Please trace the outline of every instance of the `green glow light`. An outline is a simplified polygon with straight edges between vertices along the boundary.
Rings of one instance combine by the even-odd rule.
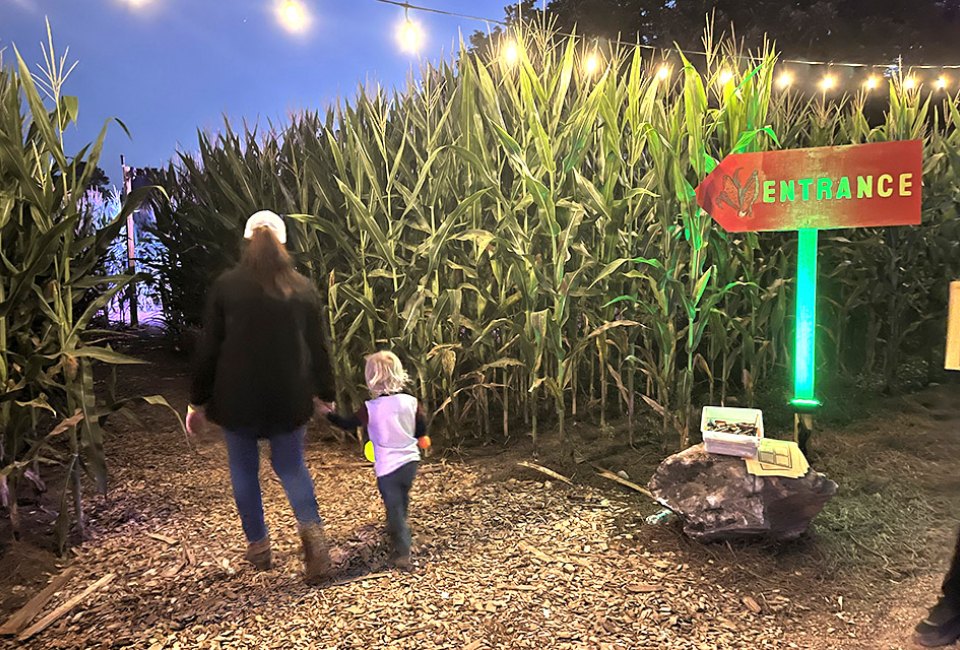
[[[797,406],[814,407],[820,404],[815,395],[815,346],[818,231],[814,229],[798,230],[797,303],[796,308],[795,379],[794,398],[791,403]]]
[[[811,410],[819,407],[823,404],[820,400],[812,399],[814,400],[806,399],[794,399],[789,402],[793,406],[798,410]]]

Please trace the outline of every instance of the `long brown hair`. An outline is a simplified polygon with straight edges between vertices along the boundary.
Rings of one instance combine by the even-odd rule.
[[[273,297],[286,299],[308,287],[310,282],[295,269],[291,256],[269,228],[263,227],[255,229],[242,255],[241,265],[250,270],[265,292]]]

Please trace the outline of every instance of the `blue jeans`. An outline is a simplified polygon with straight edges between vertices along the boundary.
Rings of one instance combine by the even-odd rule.
[[[245,535],[249,543],[264,540],[268,535],[263,512],[262,496],[259,478],[259,455],[258,440],[254,432],[225,431],[225,435],[233,493]],[[294,431],[274,434],[268,438],[271,450],[271,465],[279,478],[298,522],[302,525],[321,524],[312,478],[306,466],[304,456],[304,442],[305,428]]]
[[[377,482],[385,507],[387,518],[387,527],[397,555],[402,557],[409,556],[412,541],[410,529],[407,520],[409,501],[409,495],[418,467],[418,461],[411,461],[389,474],[377,478]]]

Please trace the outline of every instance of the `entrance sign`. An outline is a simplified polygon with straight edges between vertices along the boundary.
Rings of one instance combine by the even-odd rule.
[[[798,231],[798,251],[794,395],[792,403],[798,411],[814,409],[821,404],[815,393],[815,345],[818,230],[823,229],[919,225],[921,221],[922,141],[915,140],[832,147],[735,154],[725,157],[696,189],[697,203],[728,232]],[[954,355],[960,355],[960,332],[956,333]],[[951,358],[948,341],[948,367]]]
[[[919,225],[921,212],[922,141],[896,141],[858,145],[736,154],[726,157],[696,190],[699,205],[728,232],[744,232]]]

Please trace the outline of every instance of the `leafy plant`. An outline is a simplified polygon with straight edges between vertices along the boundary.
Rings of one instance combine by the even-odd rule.
[[[65,542],[71,521],[67,498],[72,494],[74,522],[83,535],[83,475],[88,476],[101,491],[107,486],[101,418],[123,406],[123,402],[107,402],[94,390],[94,365],[139,363],[101,343],[103,333],[89,327],[97,314],[135,278],[127,275],[98,276],[104,254],[118,234],[125,219],[144,197],[146,190],[131,195],[115,217],[96,231],[88,228],[83,195],[96,166],[107,132],[106,124],[95,142],[71,158],[64,150],[64,131],[77,120],[78,98],[62,93],[69,71],[67,53],[58,57],[49,30],[40,77],[33,74],[17,50],[13,67],[0,65],[0,261],[5,269],[0,279],[0,495],[9,512],[14,530],[18,533],[17,488],[23,478],[40,482],[40,464],[63,464],[66,469],[57,529],[61,545]],[[150,403],[165,404],[161,397],[145,398]]]
[[[401,93],[365,90],[327,110],[296,115],[288,125],[200,136],[197,154],[182,156],[166,173],[169,200],[157,225],[171,252],[163,283],[183,299],[173,320],[194,326],[200,317],[195,289],[235,262],[244,218],[264,206],[287,215],[298,260],[326,293],[328,330],[344,402],[362,398],[361,358],[382,345],[398,350],[413,370],[421,394],[455,438],[506,439],[521,425],[537,443],[545,422],[568,438],[570,418],[592,418],[603,430],[611,416],[626,415],[631,443],[638,412],[656,412],[665,445],[687,445],[699,400],[754,402],[758,388],[789,367],[795,235],[787,233],[729,235],[697,207],[693,189],[726,154],[923,136],[927,145],[925,224],[891,244],[875,231],[832,233],[824,238],[824,269],[847,269],[825,282],[824,330],[832,353],[819,356],[832,366],[863,370],[837,362],[864,341],[847,323],[871,319],[891,368],[896,368],[899,351],[917,346],[917,335],[944,313],[945,295],[935,286],[960,260],[947,236],[956,229],[957,107],[948,97],[938,106],[895,81],[882,123],[858,99],[810,100],[772,88],[777,56],[771,46],[751,54],[706,32],[706,57],[695,64],[677,52],[679,74],[659,75],[662,63],[640,50],[558,35],[548,27],[524,24],[499,35],[500,42],[474,51],[463,46],[454,61],[425,66]],[[730,200],[740,207],[757,186],[752,178],[731,179]],[[582,65],[589,54],[604,61],[598,70]],[[510,43],[518,57],[499,57],[499,48]]]

